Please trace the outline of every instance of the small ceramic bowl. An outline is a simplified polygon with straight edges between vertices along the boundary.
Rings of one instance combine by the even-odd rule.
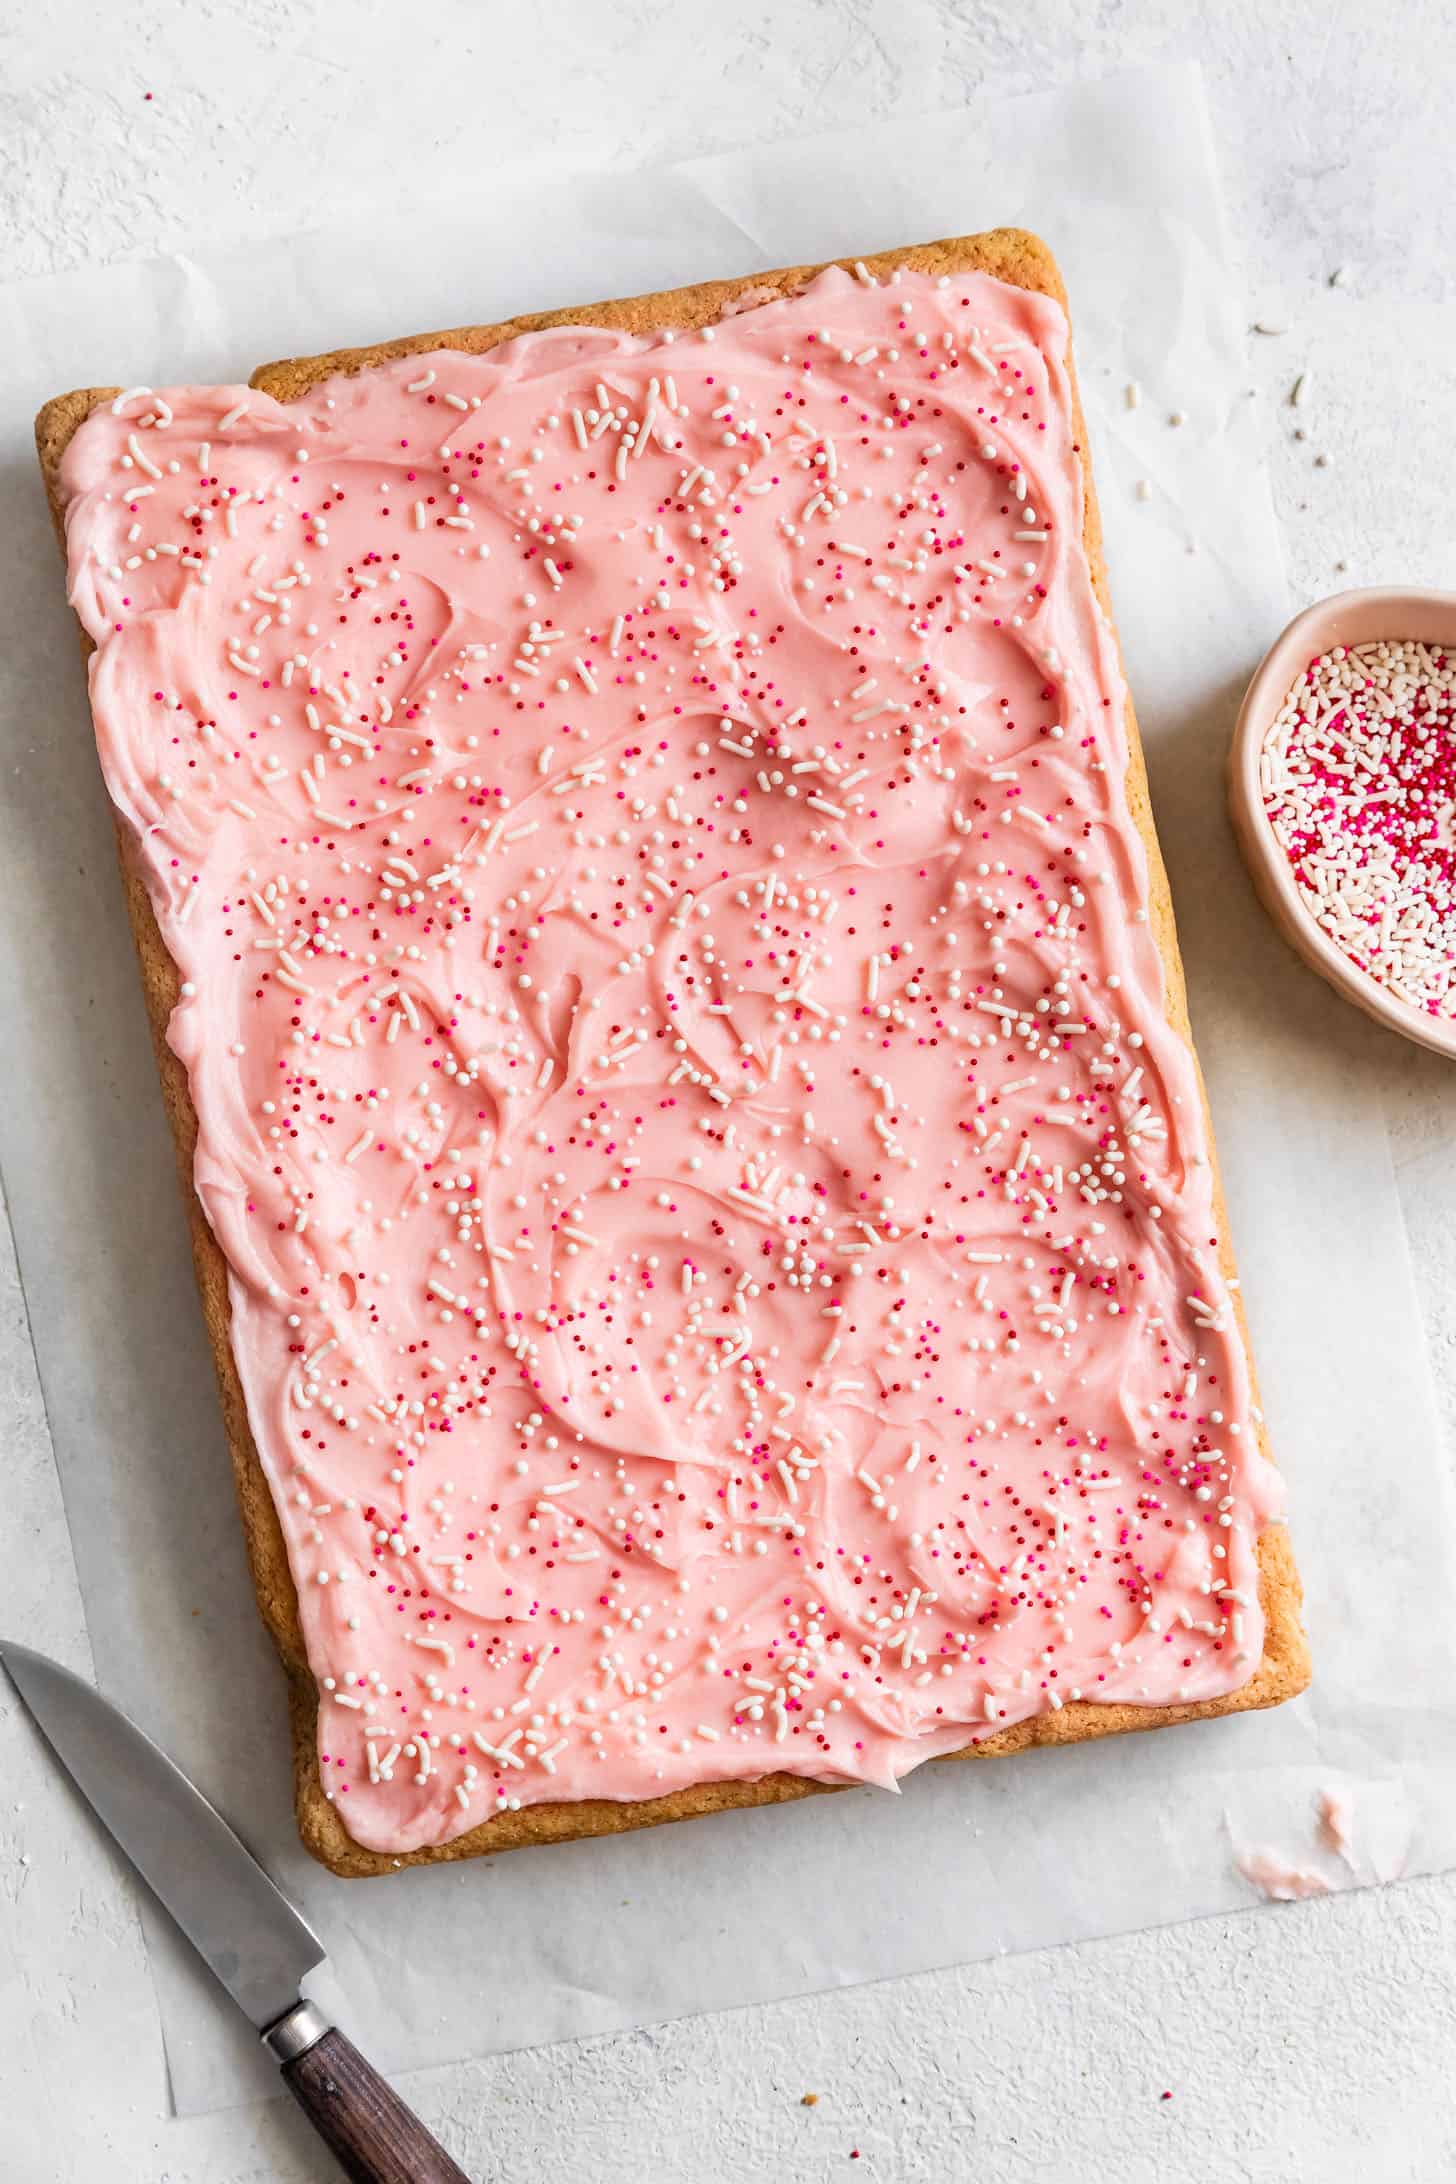
[[[1375,1020],[1429,1049],[1456,1058],[1456,1021],[1438,1019],[1404,1004],[1354,964],[1324,933],[1304,906],[1287,858],[1268,821],[1259,785],[1259,759],[1264,740],[1288,693],[1313,658],[1337,646],[1353,646],[1379,639],[1432,642],[1456,654],[1456,593],[1394,588],[1348,590],[1316,603],[1294,617],[1267,653],[1246,690],[1237,721],[1229,762],[1229,803],[1238,842],[1260,898],[1279,930],[1300,955],[1341,994]]]

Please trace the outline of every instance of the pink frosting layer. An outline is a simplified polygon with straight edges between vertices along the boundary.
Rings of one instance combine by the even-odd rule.
[[[862,283],[837,271],[689,338],[570,328],[335,379],[289,408],[242,387],[131,391],[80,429],[64,465],[73,599],[90,633],[97,741],[112,797],[139,840],[160,929],[185,981],[170,1031],[200,1119],[196,1185],[231,1269],[232,1340],[260,1456],[280,1510],[319,1698],[321,1778],[356,1840],[387,1851],[441,1842],[505,1807],[590,1795],[626,1800],[773,1770],[891,1785],[918,1763],[1072,1699],[1162,1704],[1229,1693],[1262,1654],[1255,1538],[1276,1504],[1216,1250],[1208,1147],[1190,1054],[1166,1022],[1143,852],[1124,799],[1124,688],[1081,543],[1083,501],[1059,307],[983,276]]]

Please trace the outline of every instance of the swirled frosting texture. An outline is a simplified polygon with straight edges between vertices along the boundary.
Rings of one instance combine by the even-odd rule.
[[[508,1805],[592,1795],[623,1799],[776,1770],[889,1785],[922,1761],[1073,1698],[1162,1704],[1228,1693],[1261,1656],[1256,1534],[1275,1504],[1215,1243],[1209,1152],[1190,1054],[1167,1022],[1141,843],[1125,803],[1124,687],[1089,577],[1061,310],[985,276],[864,283],[834,272],[688,338],[569,328],[337,378],[288,408],[242,387],[131,391],[81,428],[64,465],[72,593],[90,635],[97,742],[184,984],[170,1030],[200,1119],[196,1185],[231,1269],[232,1340],[260,1456],[278,1503],[318,1690],[321,1780],[359,1843],[392,1851],[443,1841]]]

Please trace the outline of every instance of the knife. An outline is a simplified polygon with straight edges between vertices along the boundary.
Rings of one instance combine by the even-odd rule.
[[[283,2080],[354,2184],[471,2184],[469,2179],[383,2079],[300,1990],[304,1977],[326,1959],[323,1946],[218,1813],[158,1746],[92,1688],[49,1658],[0,1638],[0,1658],[40,1730],[119,1846],[258,2032],[281,2067]]]

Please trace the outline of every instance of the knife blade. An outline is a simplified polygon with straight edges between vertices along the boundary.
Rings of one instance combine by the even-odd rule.
[[[40,1731],[110,1834],[281,2064],[284,2080],[354,2184],[470,2184],[463,2173],[388,2085],[300,1990],[303,1978],[325,1960],[326,1949],[220,1815],[160,1747],[84,1681],[44,1655],[0,1638],[0,1658]]]
[[[125,1854],[260,2034],[297,2002],[303,1978],[326,1959],[323,1946],[212,1807],[166,1755],[86,1683],[50,1659],[7,1641],[0,1641],[0,1656],[27,1707],[54,1751]]]

